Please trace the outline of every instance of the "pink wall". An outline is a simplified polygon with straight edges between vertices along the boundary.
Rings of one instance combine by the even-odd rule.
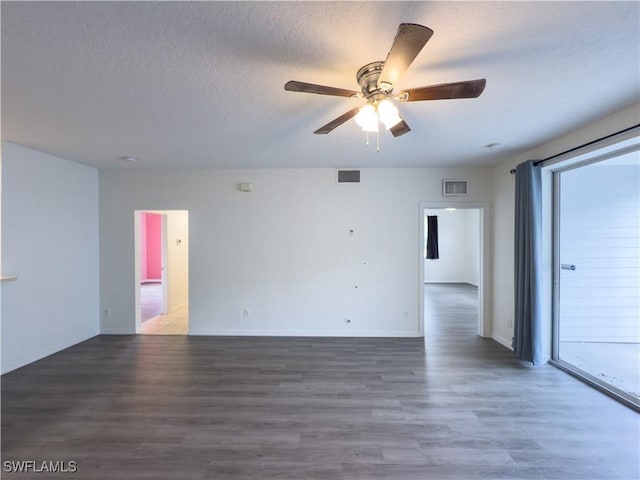
[[[161,214],[145,213],[146,233],[146,275],[142,276],[148,280],[161,280]]]

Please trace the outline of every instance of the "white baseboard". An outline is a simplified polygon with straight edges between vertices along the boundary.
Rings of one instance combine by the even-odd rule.
[[[101,329],[100,334],[105,335],[131,335],[136,333],[136,332],[130,329],[126,328],[105,328]]]
[[[494,333],[491,337],[492,339],[509,349],[513,351],[512,344],[512,342],[499,335],[495,334]]]
[[[207,329],[195,329],[189,328],[188,335],[197,336],[263,336],[267,337],[271,336],[286,337],[349,337],[398,338],[410,338],[421,337],[420,333],[416,331],[384,331],[354,332],[346,330],[341,330],[337,331],[331,330],[324,331],[310,330],[233,330]]]
[[[381,331],[359,332],[353,332],[342,330],[278,330],[244,330],[204,329],[197,329],[189,328],[187,334],[195,336],[249,336],[310,337],[362,337],[385,338],[413,338],[422,336],[418,331]],[[100,333],[104,335],[130,335],[137,333],[127,328],[103,328]]]

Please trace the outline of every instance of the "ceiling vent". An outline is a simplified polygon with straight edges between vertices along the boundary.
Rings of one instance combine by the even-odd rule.
[[[468,195],[468,180],[443,180],[443,196],[463,196]]]
[[[337,172],[337,183],[360,183],[360,170],[343,170],[339,169]]]

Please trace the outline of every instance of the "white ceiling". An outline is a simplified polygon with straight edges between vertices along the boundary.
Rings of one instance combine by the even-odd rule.
[[[163,2],[2,2],[2,139],[101,168],[178,167],[358,167],[490,165],[640,101],[640,2]],[[397,139],[383,131],[380,152],[365,146],[365,137],[352,120],[327,135],[312,135],[314,130],[363,101],[284,91],[283,86],[290,79],[358,90],[354,73],[370,61],[384,60],[401,21],[428,25],[435,33],[395,89],[486,77],[487,87],[479,99],[431,101],[401,104],[401,113],[413,131]],[[118,159],[126,154],[139,158],[135,165]],[[484,148],[493,141],[505,144],[500,151]]]

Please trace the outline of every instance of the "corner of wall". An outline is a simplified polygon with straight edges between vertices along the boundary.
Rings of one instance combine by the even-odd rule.
[[[97,169],[14,144],[4,143],[2,147],[3,172],[2,199],[12,207],[3,212],[2,225],[3,268],[9,269],[19,278],[2,287],[4,296],[2,304],[2,372],[15,369],[99,334],[99,290],[98,173]]]

